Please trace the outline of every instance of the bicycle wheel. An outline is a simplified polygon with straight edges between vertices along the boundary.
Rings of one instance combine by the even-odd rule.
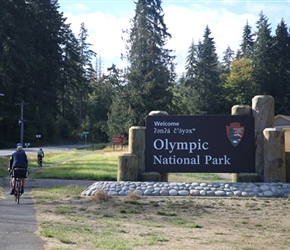
[[[21,192],[20,187],[21,189],[20,184],[20,180],[18,177],[15,181],[15,203],[16,201],[18,205],[19,204],[20,196],[20,190]]]
[[[38,166],[41,167],[42,167],[42,161],[39,157],[38,159]]]

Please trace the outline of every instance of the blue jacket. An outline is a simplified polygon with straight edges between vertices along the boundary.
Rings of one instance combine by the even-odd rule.
[[[28,165],[28,161],[27,156],[24,150],[18,151],[19,150],[15,151],[12,155],[10,159],[10,166],[11,168],[18,167],[27,167]]]

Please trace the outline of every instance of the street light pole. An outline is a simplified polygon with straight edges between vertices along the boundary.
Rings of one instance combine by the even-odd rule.
[[[22,103],[18,103],[14,105],[21,105],[21,117],[19,121],[19,124],[21,124],[21,128],[20,141],[21,144],[24,145],[23,143],[24,139],[24,104],[26,104],[28,103],[24,103],[22,100]]]

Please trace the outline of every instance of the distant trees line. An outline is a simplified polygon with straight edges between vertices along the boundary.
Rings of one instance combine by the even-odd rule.
[[[275,99],[275,114],[290,114],[290,40],[289,30],[284,20],[279,23],[273,36],[267,17],[261,11],[256,24],[256,32],[252,32],[252,28],[247,22],[241,32],[242,42],[238,51],[227,48],[221,61],[217,56],[215,44],[210,28],[206,26],[202,40],[189,43],[184,74],[178,78],[175,71],[174,52],[165,46],[171,36],[164,21],[161,0],[138,0],[130,28],[123,33],[126,44],[126,53],[121,57],[128,62],[128,67],[121,69],[112,64],[107,75],[102,72],[102,59],[90,49],[91,45],[87,41],[88,35],[85,24],[81,24],[79,34],[75,35],[60,12],[57,0],[31,0],[23,1],[1,0],[0,15],[0,92],[6,95],[0,97],[0,147],[13,146],[20,138],[20,128],[19,123],[24,122],[24,141],[35,145],[37,141],[36,134],[41,134],[40,143],[65,143],[83,141],[82,132],[89,131],[88,140],[94,142],[107,142],[113,134],[127,134],[130,126],[144,126],[146,117],[151,110],[165,110],[170,114],[183,115],[206,114],[230,114],[231,107],[236,104],[250,104],[253,96],[260,94],[272,95]],[[21,116],[19,103],[24,103],[24,121],[19,121]]]

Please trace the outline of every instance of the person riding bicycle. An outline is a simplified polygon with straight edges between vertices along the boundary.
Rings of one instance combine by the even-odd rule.
[[[40,148],[37,153],[38,161],[39,165],[42,166],[42,159],[44,156],[44,150],[43,152],[42,148]]]
[[[12,176],[12,172],[14,168],[23,168],[27,169],[28,165],[28,161],[27,156],[23,148],[21,143],[19,143],[18,142],[16,151],[12,153],[12,154],[9,161],[9,168],[8,168],[10,175],[11,173],[10,189],[10,194],[13,195],[14,195],[15,190],[14,189],[15,178]],[[21,178],[21,193],[24,193],[25,179],[26,178]]]

